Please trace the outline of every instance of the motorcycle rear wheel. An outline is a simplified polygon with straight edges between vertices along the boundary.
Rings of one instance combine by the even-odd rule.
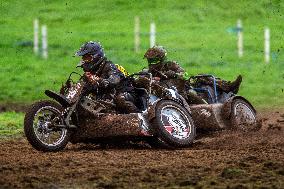
[[[63,111],[63,107],[57,103],[53,101],[47,100],[42,100],[44,101],[39,101],[33,104],[27,111],[25,115],[24,124],[24,132],[30,144],[36,149],[40,151],[49,152],[56,152],[64,149],[69,141],[70,137],[70,131],[65,128],[60,128],[52,127],[52,123],[56,118],[56,124],[63,125],[63,120],[61,116],[61,112]]]
[[[175,147],[186,147],[190,145],[194,140],[196,133],[196,129],[192,118],[188,111],[178,103],[171,100],[162,100],[156,105],[155,118],[153,119],[152,126],[156,136],[168,144]]]

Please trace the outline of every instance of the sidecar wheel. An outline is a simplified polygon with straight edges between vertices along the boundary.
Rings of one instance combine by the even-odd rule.
[[[70,131],[64,128],[55,128],[51,126],[51,121],[55,119],[57,124],[63,124],[63,121],[60,115],[63,110],[62,106],[53,101],[45,100],[43,101],[39,101],[33,104],[27,111],[25,115],[24,124],[24,131],[27,138],[30,144],[36,149],[40,151],[45,151],[54,152],[59,151],[64,149],[68,142],[70,138]]]
[[[155,116],[152,126],[155,133],[161,140],[167,143],[172,146],[177,147],[185,147],[190,145],[194,141],[196,131],[195,126],[193,120],[191,116],[186,109],[179,104],[173,101],[169,100],[161,100],[156,106]]]
[[[232,129],[244,131],[254,131],[260,129],[259,124],[257,124],[256,113],[254,109],[250,104],[245,101],[241,99],[236,99],[232,102],[231,111],[231,116],[230,121],[231,119],[231,125]]]

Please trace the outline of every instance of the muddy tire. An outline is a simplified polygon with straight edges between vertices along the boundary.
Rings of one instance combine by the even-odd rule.
[[[161,100],[156,106],[155,117],[152,122],[153,130],[156,136],[169,145],[176,147],[186,147],[190,145],[193,141],[195,137],[195,131],[196,131],[194,123],[191,116],[186,109],[179,104],[173,101],[169,100]]]
[[[231,128],[235,130],[246,131],[255,131],[260,129],[259,125],[257,122],[256,116],[256,112],[254,108],[248,103],[244,100],[240,99],[236,99],[232,102],[231,111],[231,115],[230,120],[231,124]]]
[[[68,142],[70,138],[70,131],[64,128],[55,129],[50,127],[51,120],[57,119],[58,124],[63,124],[63,121],[60,115],[63,110],[62,106],[55,102],[47,100],[42,100],[44,101],[39,101],[30,106],[26,112],[24,120],[24,132],[30,144],[36,149],[40,151],[50,152],[54,152],[59,151],[64,149]]]

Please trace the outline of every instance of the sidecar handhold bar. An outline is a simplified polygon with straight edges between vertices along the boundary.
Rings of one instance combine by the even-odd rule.
[[[196,78],[209,77],[213,78],[213,82],[214,92],[215,98],[214,100],[212,96],[211,99],[212,97],[213,103],[218,103],[218,95],[217,90],[216,77],[214,75],[206,74],[200,74],[195,76],[189,77],[192,78]],[[199,90],[203,88],[195,88],[195,89]],[[211,96],[210,91],[209,94]]]

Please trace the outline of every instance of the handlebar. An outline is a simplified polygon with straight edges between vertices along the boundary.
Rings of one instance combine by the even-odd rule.
[[[78,73],[73,71],[73,72],[70,73],[68,79],[69,80],[70,80],[72,75],[75,74],[80,76],[81,78],[82,76],[82,75]]]

